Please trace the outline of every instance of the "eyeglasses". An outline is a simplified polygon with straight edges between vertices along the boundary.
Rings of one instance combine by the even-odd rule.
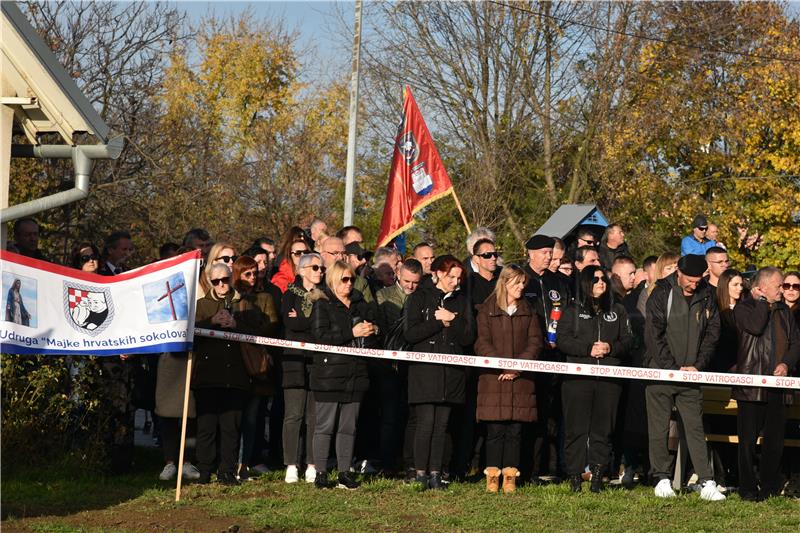
[[[595,246],[598,244],[597,241],[592,240],[588,240],[581,238],[578,239],[586,243],[587,246]]]
[[[707,231],[708,227],[706,226],[700,226],[696,228],[701,231]]]
[[[355,280],[355,278],[350,276],[344,276],[341,278],[341,282],[344,283],[353,283]]]
[[[314,264],[316,265],[308,265],[304,268],[309,268],[313,271],[316,272],[321,270],[324,274],[326,270],[326,267],[318,265]]]
[[[213,286],[217,286],[221,284],[229,284],[231,278],[226,276],[222,278],[212,279],[210,281]]]
[[[600,277],[593,277],[592,283],[593,285],[601,282],[604,283],[606,283],[605,282],[604,278]]]
[[[800,283],[783,283],[782,285],[782,289],[785,290],[791,290],[800,291]]]
[[[242,276],[246,278],[252,278],[256,276],[256,273],[252,271],[242,272]]]
[[[496,252],[483,252],[485,253],[476,254],[480,257],[484,259],[498,258],[500,255]]]
[[[307,250],[300,250],[292,251],[291,254],[292,255],[296,257],[298,257],[307,254],[312,253],[311,251],[306,249]]]
[[[98,256],[94,254],[90,254],[92,255],[81,255],[80,258],[81,262],[85,263],[89,261],[96,261],[98,260]]]
[[[231,262],[235,262],[238,257],[239,256],[233,255],[234,256],[226,255],[224,256],[218,256],[215,261],[221,261],[227,264],[227,263]]]

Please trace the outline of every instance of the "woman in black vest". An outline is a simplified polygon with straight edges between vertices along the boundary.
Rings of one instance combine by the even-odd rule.
[[[578,293],[573,303],[567,306],[559,322],[558,335],[558,347],[566,356],[567,361],[584,365],[619,365],[627,357],[632,341],[631,329],[624,306],[618,303],[613,303],[609,279],[599,266],[588,266],[578,274]],[[565,378],[562,387],[562,401],[565,429],[565,454],[572,490],[578,493],[581,489],[582,476],[587,462],[587,440],[588,444],[588,461],[592,475],[591,492],[599,492],[602,488],[602,474],[611,452],[611,442],[622,386],[621,381],[609,378],[570,376]]]

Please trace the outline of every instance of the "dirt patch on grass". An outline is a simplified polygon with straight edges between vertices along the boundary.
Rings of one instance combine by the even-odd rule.
[[[39,531],[46,529],[48,524],[55,524],[102,531],[121,529],[128,531],[155,532],[216,532],[267,533],[274,530],[254,528],[249,522],[240,518],[214,516],[202,508],[165,506],[161,508],[140,509],[132,505],[125,505],[107,510],[85,511],[73,515],[53,517],[43,516],[35,518],[7,521],[2,523],[2,529],[4,533]]]

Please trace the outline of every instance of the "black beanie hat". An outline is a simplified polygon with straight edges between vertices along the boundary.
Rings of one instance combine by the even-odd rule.
[[[555,244],[555,240],[553,238],[543,235],[537,234],[528,239],[525,245],[528,250],[535,250],[545,248],[553,248]]]
[[[682,256],[678,262],[678,269],[685,275],[693,277],[698,277],[702,276],[708,267],[705,257],[700,255],[689,254],[689,255]]]

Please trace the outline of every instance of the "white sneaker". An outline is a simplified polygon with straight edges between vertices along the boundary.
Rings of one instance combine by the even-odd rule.
[[[198,480],[200,477],[200,473],[198,469],[192,464],[186,461],[183,465],[182,478],[188,480]]]
[[[163,481],[168,481],[174,479],[177,473],[177,468],[175,464],[169,463],[165,465],[162,471],[159,475],[159,479]]]
[[[673,489],[671,484],[671,480],[665,478],[659,481],[655,488],[655,496],[661,498],[672,498],[677,496]]]
[[[716,482],[713,480],[709,480],[702,484],[702,489],[700,492],[700,497],[705,500],[710,501],[718,501],[725,500],[726,496],[719,491]]]
[[[316,478],[316,470],[314,466],[312,465],[308,465],[304,476],[306,482],[309,483],[314,483],[314,482]]]
[[[295,465],[288,465],[286,470],[285,481],[287,483],[297,483],[299,480],[297,466]]]

